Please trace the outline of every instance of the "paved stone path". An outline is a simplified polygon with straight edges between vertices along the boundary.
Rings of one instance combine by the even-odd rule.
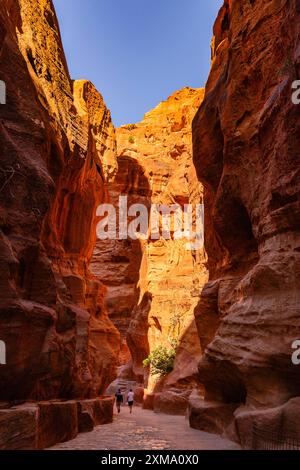
[[[78,435],[74,440],[54,446],[50,450],[162,450],[166,449],[177,450],[224,450],[239,449],[238,445],[214,435],[192,429],[189,427],[188,420],[182,416],[173,416],[155,413],[151,411],[135,407],[132,415],[129,414],[128,407],[122,407],[120,415],[115,415],[113,423],[106,425],[96,427],[92,432]]]

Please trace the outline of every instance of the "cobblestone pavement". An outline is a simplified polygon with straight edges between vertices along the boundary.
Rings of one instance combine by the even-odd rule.
[[[54,446],[50,450],[162,450],[166,449],[177,450],[224,450],[239,449],[238,445],[214,435],[199,431],[190,428],[187,420],[182,416],[172,416],[164,414],[158,414],[151,411],[135,407],[131,416],[126,406],[123,406],[120,415],[115,415],[113,423],[97,427],[90,433],[79,434],[74,440]]]

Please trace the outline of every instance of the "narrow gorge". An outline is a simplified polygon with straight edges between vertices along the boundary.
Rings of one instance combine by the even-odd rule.
[[[144,115],[143,121],[115,128],[102,96],[88,80],[71,80],[52,0],[0,0],[0,80],[6,84],[7,103],[0,106],[0,339],[6,345],[6,362],[0,365],[0,449],[43,449],[74,438],[79,433],[112,421],[115,389],[125,383],[134,388],[140,407],[162,413],[186,415],[192,428],[224,436],[247,449],[262,448],[276,435],[299,440],[300,385],[298,369],[291,359],[293,342],[300,338],[299,306],[300,302],[300,190],[299,165],[300,131],[299,108],[291,99],[293,82],[300,79],[300,0],[225,0],[214,25],[211,68],[206,88],[181,88]],[[204,205],[204,245],[194,246],[188,238],[164,237],[160,231],[155,239],[122,237],[99,239],[96,230],[101,219],[97,209],[103,204],[112,204],[119,215],[119,199],[125,196],[128,205],[179,207]],[[144,360],[161,348],[175,351],[171,368],[163,375],[154,374]]]
[[[145,407],[176,413],[186,412],[189,395],[193,389],[201,389],[196,366],[202,354],[194,318],[194,309],[197,305],[199,292],[207,279],[204,250],[185,249],[189,239],[163,238],[161,229],[156,241],[150,238],[146,240],[97,240],[90,270],[107,286],[106,302],[109,315],[122,334],[122,351],[120,361],[124,363],[120,375],[125,379],[135,381],[136,394],[144,393],[143,402]],[[140,202],[149,208],[153,204],[163,208],[169,208],[176,204],[183,208],[185,204],[194,205],[198,202],[203,202],[203,189],[196,176],[196,172],[192,162],[192,143],[191,126],[192,120],[203,98],[204,90],[186,88],[173,95],[146,114],[143,122],[120,127],[116,132],[119,171],[109,190],[110,199],[117,208],[120,196],[128,196],[128,207]],[[149,370],[143,366],[143,360],[160,345],[168,349],[172,340],[179,342],[173,371],[164,379],[149,374]]]

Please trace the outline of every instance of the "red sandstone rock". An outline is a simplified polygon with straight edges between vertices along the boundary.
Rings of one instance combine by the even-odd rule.
[[[90,412],[86,411],[78,410],[78,432],[80,433],[84,433],[93,431],[95,423],[93,418]]]
[[[127,364],[131,357],[126,340],[128,328],[133,315],[133,311],[139,301],[139,279],[143,253],[139,240],[103,240],[97,239],[90,267],[93,274],[105,284],[106,290],[104,302],[110,318],[117,327],[121,334],[121,348],[118,362],[120,366]],[[136,203],[145,204],[148,208],[150,191],[149,183],[140,164],[134,158],[118,156],[118,171],[115,178],[109,186],[109,200],[117,210],[117,214],[119,218],[118,204],[120,195],[128,195],[128,207]],[[148,351],[144,352],[145,347],[141,347],[141,355],[147,355]]]
[[[188,404],[188,399],[189,391],[184,390],[181,394],[178,390],[171,391],[173,390],[166,390],[166,391],[155,393],[155,396],[153,406],[153,410],[156,412],[160,412],[173,415],[185,415],[187,410]]]
[[[300,427],[299,423],[300,401],[299,397],[290,400],[282,406],[258,410],[253,410],[243,406],[237,409],[234,414],[236,427],[237,440],[241,443],[243,448],[261,450],[267,449],[280,450],[295,450],[299,449],[299,443]]]
[[[0,253],[1,260],[0,279],[0,338],[7,344],[7,365],[0,368],[0,382],[6,384],[0,391],[0,399],[32,398],[38,399],[98,396],[114,378],[119,346],[119,333],[108,319],[104,303],[105,288],[99,279],[95,279],[89,272],[88,267],[95,240],[96,214],[97,205],[107,200],[106,185],[116,171],[115,136],[109,113],[101,96],[89,82],[70,80],[54,10],[50,0],[2,0],[0,6],[0,47],[1,79],[7,84],[7,104],[0,109]]]
[[[144,395],[144,388],[140,386],[141,387],[138,387],[134,388],[134,401],[139,404],[141,404],[143,403]]]
[[[75,438],[78,433],[78,424],[77,405],[76,401],[62,402],[56,402],[39,402],[39,409],[38,432],[38,448],[42,449],[53,446],[54,444],[67,441]]]
[[[79,413],[83,412],[83,413],[87,412],[92,418],[95,426],[111,423],[113,420],[113,413],[114,397],[102,397],[96,399],[82,400],[78,402]]]
[[[189,421],[191,428],[198,429],[208,432],[222,435],[226,429],[230,426],[233,420],[233,413],[236,409],[238,405],[215,402],[209,402],[197,393],[193,392],[189,398],[188,409]]]
[[[0,449],[5,450],[31,450],[48,448],[57,443],[63,442],[75,438],[78,432],[88,432],[93,430],[94,426],[111,423],[113,420],[113,411],[114,397],[107,396],[95,399],[62,401],[53,401],[33,403],[29,403],[11,406],[6,403],[2,403],[0,407]]]
[[[196,180],[191,158],[189,125],[203,94],[189,88],[175,94],[147,115],[142,123],[121,128],[118,132],[120,169],[108,195],[106,186],[116,172],[114,129],[102,98],[88,81],[72,82],[69,76],[51,0],[2,0],[0,7],[0,46],[1,78],[7,83],[7,105],[1,108],[0,135],[0,339],[6,341],[8,366],[0,367],[0,380],[7,385],[0,392],[0,399],[71,397],[90,397],[101,393],[114,377],[120,336],[106,315],[108,311],[123,335],[121,365],[130,358],[124,338],[129,325],[128,343],[133,357],[133,373],[149,385],[144,398],[144,407],[170,406],[168,389],[175,386],[184,388],[204,382],[207,402],[198,403],[191,397],[190,419],[193,426],[222,434],[232,424],[233,412],[239,404],[246,403],[247,409],[236,411],[234,426],[245,447],[253,445],[253,421],[263,430],[271,423],[273,433],[293,424],[298,404],[291,399],[299,394],[299,371],[291,362],[291,343],[300,337],[298,308],[300,271],[299,254],[299,109],[291,102],[291,82],[298,77],[300,64],[298,1],[278,2],[225,0],[214,28],[213,60],[204,100],[194,121],[194,160],[201,185]],[[154,243],[127,243],[97,244],[93,257],[94,277],[87,270],[95,245],[96,207],[121,193],[129,194],[131,202],[185,202],[202,200],[202,183],[206,209],[206,246],[210,279],[204,288],[196,312],[200,344],[192,320],[198,293],[206,279],[205,256],[203,252],[196,258],[183,252],[180,243],[159,241]],[[173,314],[183,318],[184,328],[174,370],[166,379],[157,384],[144,373],[142,361],[157,344],[166,344]],[[40,447],[74,436],[77,431],[74,404],[42,403],[38,438]],[[1,445],[29,448],[35,447],[35,407],[31,410],[0,410],[0,418],[8,432],[0,437]],[[196,377],[195,365],[202,353],[201,348],[206,350]],[[63,423],[57,434],[55,427],[58,419]],[[288,409],[287,425],[281,425]],[[244,434],[249,431],[249,441],[244,441]]]
[[[213,56],[211,70],[205,92],[205,97],[193,125],[194,161],[199,179],[204,186],[205,218],[205,243],[208,256],[209,282],[204,289],[195,313],[200,339],[206,351],[199,365],[199,376],[205,387],[207,400],[216,400],[227,410],[231,403],[244,403],[253,408],[281,405],[299,394],[299,369],[291,362],[292,342],[300,337],[299,304],[300,281],[299,180],[299,106],[293,105],[291,85],[300,71],[299,24],[299,7],[296,1],[266,2],[262,0],[252,2],[225,1],[214,27]],[[211,429],[216,430],[215,420],[211,421]],[[199,416],[198,425],[203,430],[202,422]]]
[[[143,398],[143,407],[144,409],[148,409],[153,410],[154,406],[155,393],[150,393],[146,391],[145,392]]]
[[[30,404],[3,410],[1,408],[0,415],[0,450],[37,450],[37,441],[38,431],[37,427],[38,417],[38,408],[35,404]]]
[[[133,372],[140,380],[144,377],[144,382],[150,392],[177,387],[187,389],[199,386],[197,374],[197,363],[202,354],[194,321],[194,310],[200,290],[206,280],[205,254],[203,250],[193,252],[186,249],[187,240],[167,240],[160,236],[160,240],[148,240],[140,244],[142,253],[139,285],[140,289],[139,300],[132,313],[132,319],[128,331],[127,340],[133,359]],[[192,161],[191,123],[197,108],[203,99],[203,90],[184,88],[171,96],[146,115],[143,121],[135,125],[124,126],[117,130],[118,154],[134,159],[143,168],[144,176],[149,182],[150,193],[148,197],[150,203],[170,206],[175,203],[179,205],[201,203],[202,187],[198,184]],[[179,340],[179,345],[173,371],[166,379],[162,381],[147,375],[142,363],[149,353],[159,345],[163,345],[170,349],[170,341],[173,337]],[[169,407],[174,409],[171,399]],[[165,394],[165,404],[169,394]]]

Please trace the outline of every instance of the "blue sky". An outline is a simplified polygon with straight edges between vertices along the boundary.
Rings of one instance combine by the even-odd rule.
[[[186,86],[199,87],[204,85],[208,75],[210,63],[210,44],[213,23],[224,0],[54,0],[60,24],[64,47],[71,76],[75,79],[90,79],[103,96],[107,105],[111,111],[115,126],[141,121],[144,114],[177,90]]]

